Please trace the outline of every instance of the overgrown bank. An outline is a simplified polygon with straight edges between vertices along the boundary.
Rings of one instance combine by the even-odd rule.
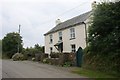
[[[91,24],[91,26],[89,28],[89,33],[88,42],[89,46],[85,49],[84,60],[84,67],[87,68],[100,71],[107,72],[111,73],[116,74],[119,76],[120,76],[120,58],[120,17],[120,0],[119,2],[113,3],[101,3],[97,5],[95,10],[94,10],[92,19]]]

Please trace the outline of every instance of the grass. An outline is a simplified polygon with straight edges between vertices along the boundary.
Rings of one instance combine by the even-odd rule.
[[[89,78],[117,78],[117,77],[110,74],[105,73],[97,71],[90,70],[81,68],[77,68],[71,72],[76,73],[82,76],[85,76]]]

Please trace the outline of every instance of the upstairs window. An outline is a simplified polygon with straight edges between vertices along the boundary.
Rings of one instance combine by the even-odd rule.
[[[58,32],[59,37],[59,41],[62,41],[62,32]]]
[[[71,46],[71,50],[74,54],[76,52],[76,48],[75,44],[72,44]]]
[[[50,43],[53,43],[53,35],[50,35]]]
[[[75,37],[75,28],[71,28],[70,31],[70,39],[74,39]]]

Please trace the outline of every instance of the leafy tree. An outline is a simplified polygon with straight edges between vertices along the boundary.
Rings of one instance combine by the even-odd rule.
[[[39,44],[35,44],[34,47],[34,48],[43,53],[44,53],[44,46],[40,46]]]
[[[119,70],[120,64],[120,57],[119,59],[120,55],[120,17],[119,19],[120,15],[120,2],[115,2],[117,3],[106,3],[98,4],[96,8],[93,13],[92,22],[90,27],[89,28],[89,36],[88,40],[89,46],[86,48],[88,48],[87,53],[87,58],[89,55],[88,62],[89,64],[100,70],[109,71],[109,70],[113,70],[117,72],[120,72],[120,68]]]
[[[22,38],[18,33],[12,32],[13,33],[8,33],[2,40],[2,44],[3,48],[2,46],[3,54],[5,55],[9,58],[13,57],[11,56],[18,52],[18,43],[19,45],[19,52],[23,51],[22,50],[23,45],[22,44]]]
[[[116,51],[114,50],[118,49],[119,46],[118,46],[120,39],[119,40],[120,34],[120,18],[119,20],[120,12],[120,2],[116,3],[107,3],[99,4],[93,14],[94,15],[92,24],[90,28],[89,29],[89,41],[91,46],[93,46],[92,49],[95,53],[95,51],[100,52],[101,52],[101,48],[103,52],[101,53],[105,53],[110,50],[107,49],[113,50],[111,51]],[[101,43],[103,44],[100,44]]]

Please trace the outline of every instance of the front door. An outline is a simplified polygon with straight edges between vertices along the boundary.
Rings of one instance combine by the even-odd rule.
[[[77,67],[81,67],[82,65],[82,63],[83,51],[81,47],[79,47],[76,53],[76,63]]]

